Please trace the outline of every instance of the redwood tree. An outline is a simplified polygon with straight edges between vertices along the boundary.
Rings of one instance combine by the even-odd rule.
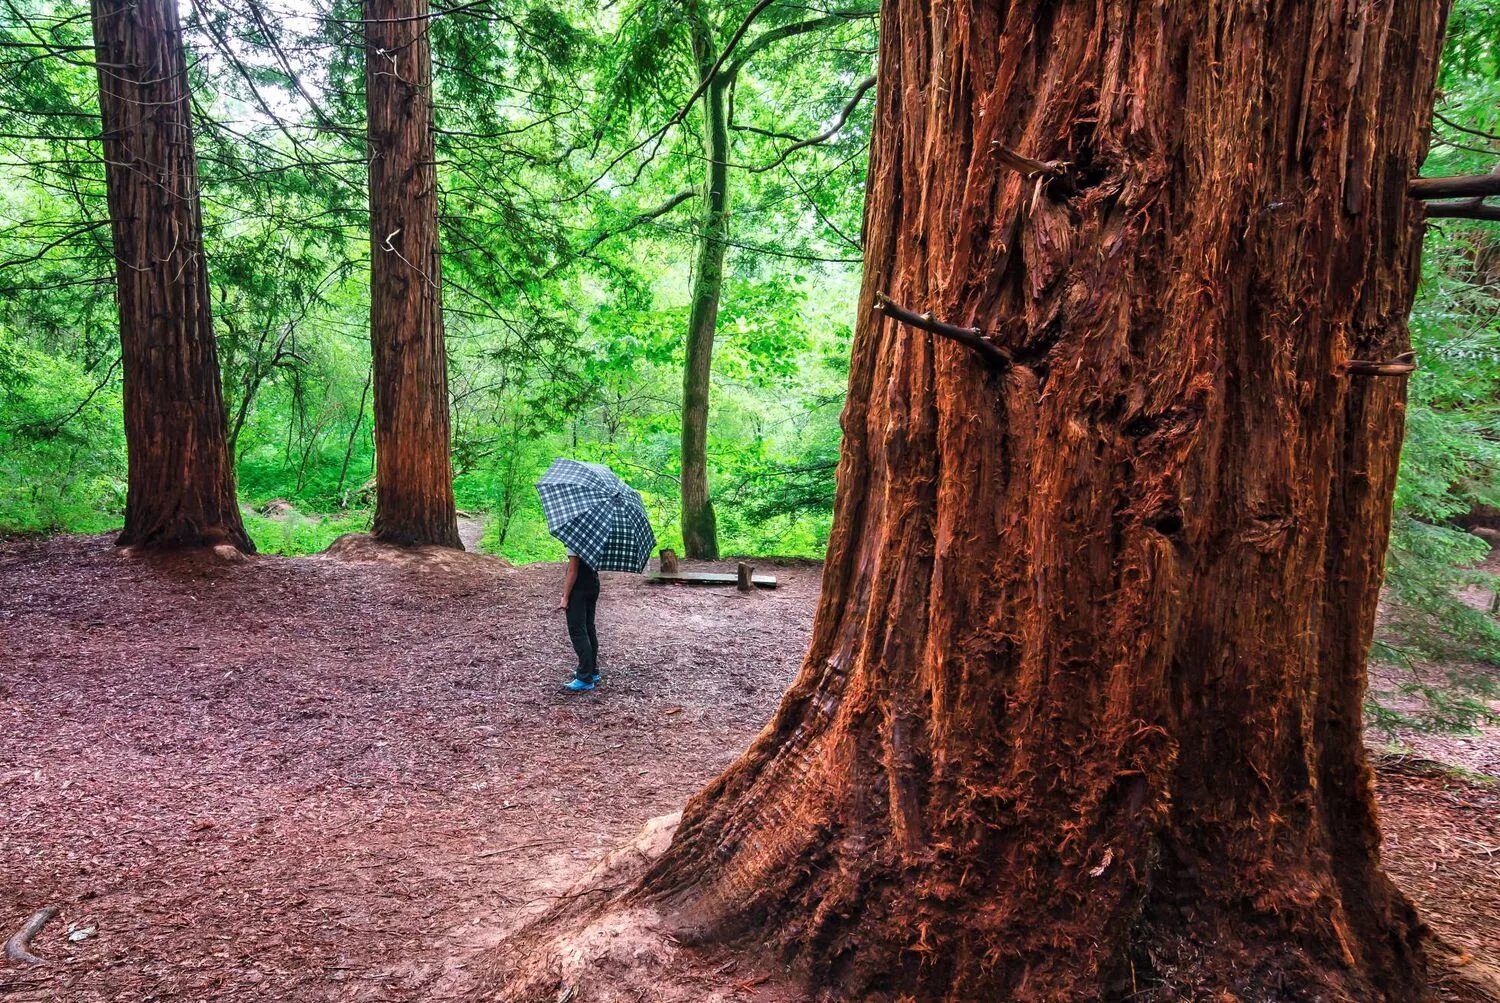
[[[365,0],[365,70],[369,153],[369,192],[371,227],[371,329],[376,460],[376,511],[372,534],[378,539],[401,544],[434,544],[462,549],[457,527],[450,454],[450,423],[441,299],[441,280],[428,3],[424,0]]]
[[[1418,917],[1381,871],[1371,772],[1361,740],[1361,705],[1402,429],[1405,366],[1347,366],[1400,355],[1416,277],[1423,209],[1407,193],[1422,156],[1446,4],[1424,0],[935,0],[885,0],[866,228],[866,273],[854,350],[835,523],[810,653],[777,714],[750,750],[690,803],[674,839],[637,892],[676,919],[680,934],[764,944],[847,1000],[890,995],[940,1000],[1243,999],[1414,1000],[1426,997]]]
[[[125,525],[118,544],[157,547],[229,544],[253,553],[238,508],[210,307],[186,66],[177,6],[173,0],[93,0],[91,8],[97,58],[107,194],[115,259],[123,370],[123,399],[128,462]]]

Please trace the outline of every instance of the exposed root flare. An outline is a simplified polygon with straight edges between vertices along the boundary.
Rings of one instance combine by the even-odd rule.
[[[381,541],[362,533],[350,533],[338,537],[318,556],[324,559],[363,564],[386,564],[422,570],[447,571],[456,570],[507,571],[512,566],[502,558],[436,545],[403,545]]]
[[[679,813],[651,819],[633,841],[614,851],[560,896],[558,905],[511,941],[519,949],[499,960],[486,983],[492,988],[478,998],[510,1003],[552,1003],[564,997],[594,1001],[633,1001],[639,998],[626,988],[671,964],[677,950],[674,940],[663,928],[662,918],[654,909],[623,903],[621,897],[667,849],[682,817]]]
[[[1450,943],[1435,934],[1429,934],[1425,947],[1427,955],[1431,985],[1445,999],[1451,998],[1481,1003],[1500,1003],[1500,968],[1490,962],[1477,958],[1461,947]]]
[[[679,942],[676,918],[632,896],[648,869],[667,851],[682,817],[678,813],[650,820],[633,841],[614,851],[559,898],[558,905],[510,940],[505,955],[497,960],[470,1003],[557,1003],[562,1000],[596,1003],[637,1003],[645,998],[657,1003],[723,1003],[744,999],[745,988],[763,986],[769,979],[742,972],[734,958],[727,963],[699,958]]]
[[[190,555],[207,564],[215,563],[232,564],[247,563],[255,559],[253,554],[246,552],[232,543],[222,542],[210,545],[206,544],[197,546],[160,548],[138,544],[125,544],[115,547],[114,555],[128,559],[149,559],[166,555]]]

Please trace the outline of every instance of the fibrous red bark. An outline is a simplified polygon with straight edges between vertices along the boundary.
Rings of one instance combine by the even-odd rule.
[[[176,4],[167,0],[93,0],[91,9],[97,58],[107,194],[115,258],[122,351],[124,415],[128,462],[125,526],[118,543],[154,547],[230,545],[253,553],[238,508],[210,307],[186,65]]]
[[[430,20],[427,0],[364,0],[365,70],[370,167],[369,174],[371,230],[371,329],[376,460],[376,510],[372,536],[397,544],[436,544],[460,549],[450,452],[450,422],[441,298],[441,275],[429,33]]]
[[[886,0],[866,224],[866,274],[854,351],[835,522],[811,651],[779,711],[750,750],[688,805],[675,839],[636,895],[673,915],[683,935],[761,945],[846,999],[1019,1000],[1163,999],[1416,1000],[1426,997],[1419,918],[1381,872],[1371,778],[1361,739],[1361,706],[1402,428],[1404,380],[1347,376],[1344,361],[1399,357],[1417,275],[1422,209],[1407,193],[1422,157],[1446,4],[1411,0],[1001,0],[983,3]],[[989,366],[971,350],[872,311],[877,296],[986,335],[1015,363]]]

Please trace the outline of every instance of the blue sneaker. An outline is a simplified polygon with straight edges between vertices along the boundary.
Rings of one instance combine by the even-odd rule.
[[[594,681],[575,678],[564,685],[563,689],[573,692],[581,692],[592,691],[595,687]]]

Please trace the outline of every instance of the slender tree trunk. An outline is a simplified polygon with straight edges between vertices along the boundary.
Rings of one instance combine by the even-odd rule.
[[[357,436],[360,429],[366,404],[373,380],[373,374],[367,374],[367,378],[363,386],[361,399],[356,413],[355,420],[346,444],[346,449],[337,486],[336,493],[342,494],[343,489]]]
[[[235,490],[233,463],[226,441],[226,418],[211,317],[185,59],[176,4],[170,0],[93,0],[91,9],[96,43],[108,205],[111,213],[124,377],[124,412],[128,462],[125,526],[118,544],[159,547],[229,544],[249,553],[254,549],[243,527]]]
[[[365,0],[366,73],[371,229],[371,327],[376,455],[376,510],[372,534],[378,539],[401,544],[436,544],[460,549],[450,455],[450,423],[440,286],[441,282],[429,32],[431,26],[427,0]]]
[[[328,408],[332,387],[331,383],[325,390],[324,399],[311,435],[304,444],[298,469],[294,490],[295,494],[299,496],[305,485],[307,468],[311,454],[315,449],[319,438],[329,417]]]
[[[1402,352],[1420,252],[1421,209],[1405,192],[1421,161],[1446,4],[1411,0],[1014,0],[987,4],[886,0],[867,216],[866,274],[853,357],[835,521],[811,651],[776,716],[750,750],[689,804],[673,842],[638,892],[678,919],[683,936],[754,939],[847,999],[994,1000],[1425,1000],[1420,920],[1384,875],[1360,712],[1402,429],[1404,381],[1344,376],[1341,362]],[[992,369],[975,352],[872,312],[877,290],[920,313],[990,332],[1016,364]],[[1016,155],[1066,165],[1062,173],[1022,176]]]
[[[706,171],[701,227],[692,285],[691,304],[684,370],[681,445],[682,532],[686,557],[717,560],[718,550],[715,515],[709,491],[707,467],[707,430],[713,347],[722,287],[727,228],[729,143],[726,113],[726,92],[724,82],[714,79],[705,90],[703,98]],[[717,53],[705,14],[700,9],[694,19],[693,42],[700,78],[712,72]]]

